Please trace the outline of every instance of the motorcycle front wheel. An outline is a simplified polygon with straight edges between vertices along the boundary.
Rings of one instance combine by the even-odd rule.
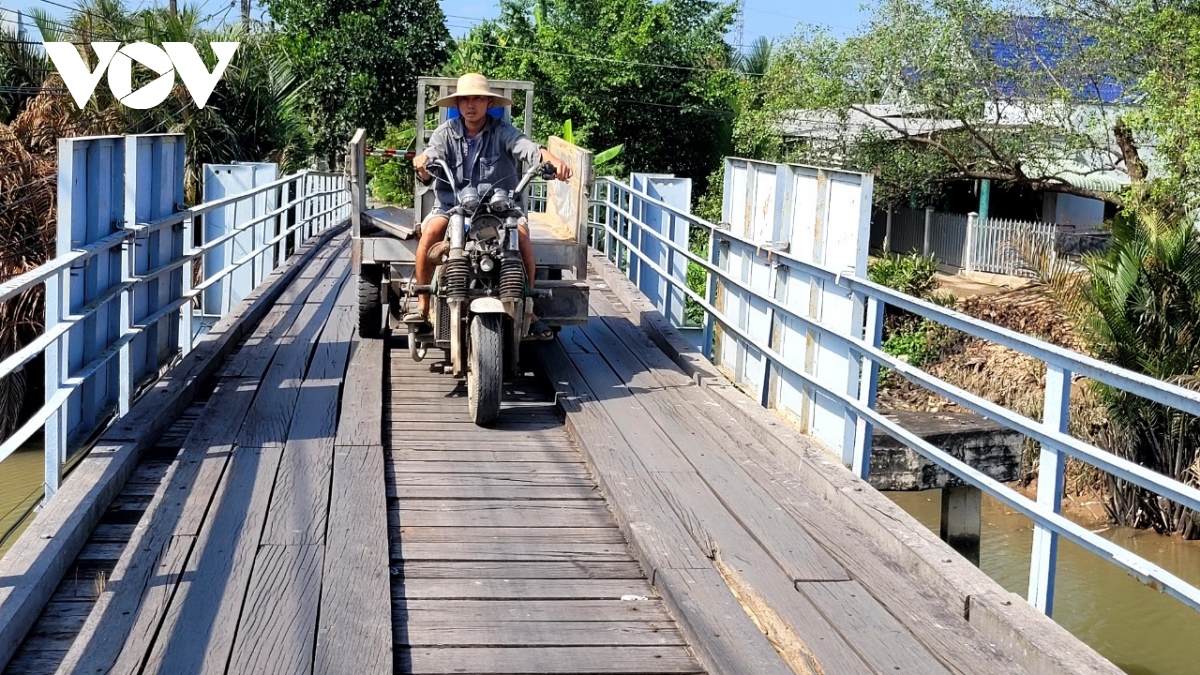
[[[470,417],[475,424],[482,426],[491,425],[499,416],[502,398],[504,354],[503,342],[504,336],[504,314],[476,314],[470,320],[467,373],[468,400]]]

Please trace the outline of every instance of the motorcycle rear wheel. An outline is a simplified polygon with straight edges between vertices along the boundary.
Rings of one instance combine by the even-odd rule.
[[[475,425],[486,426],[492,424],[499,416],[502,398],[504,357],[504,314],[477,314],[470,320],[467,373],[468,402],[470,416]]]

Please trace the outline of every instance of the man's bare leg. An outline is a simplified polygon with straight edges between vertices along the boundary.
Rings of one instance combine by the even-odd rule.
[[[446,216],[434,216],[427,219],[422,228],[421,236],[416,254],[415,269],[417,284],[424,285],[431,283],[435,268],[435,264],[428,259],[429,250],[436,244],[444,239],[448,220]],[[418,310],[422,318],[428,317],[429,301],[429,293],[420,293],[418,297]]]

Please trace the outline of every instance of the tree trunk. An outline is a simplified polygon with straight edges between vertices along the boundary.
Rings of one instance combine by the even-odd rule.
[[[247,32],[250,30],[251,10],[251,0],[242,0],[241,4],[242,20],[243,27]]]
[[[1113,130],[1114,137],[1121,152],[1128,174],[1133,182],[1139,182],[1145,179],[1147,174],[1147,166],[1141,159],[1132,131],[1123,117],[1117,120]]]

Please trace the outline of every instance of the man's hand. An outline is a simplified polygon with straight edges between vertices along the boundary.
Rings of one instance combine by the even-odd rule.
[[[429,161],[429,155],[422,153],[413,159],[413,166],[418,176],[422,181],[428,183],[433,176],[425,169]]]
[[[571,167],[565,162],[549,152],[548,150],[542,149],[542,158],[543,162],[549,162],[554,166],[556,173],[556,179],[563,181],[568,181],[572,175]]]

